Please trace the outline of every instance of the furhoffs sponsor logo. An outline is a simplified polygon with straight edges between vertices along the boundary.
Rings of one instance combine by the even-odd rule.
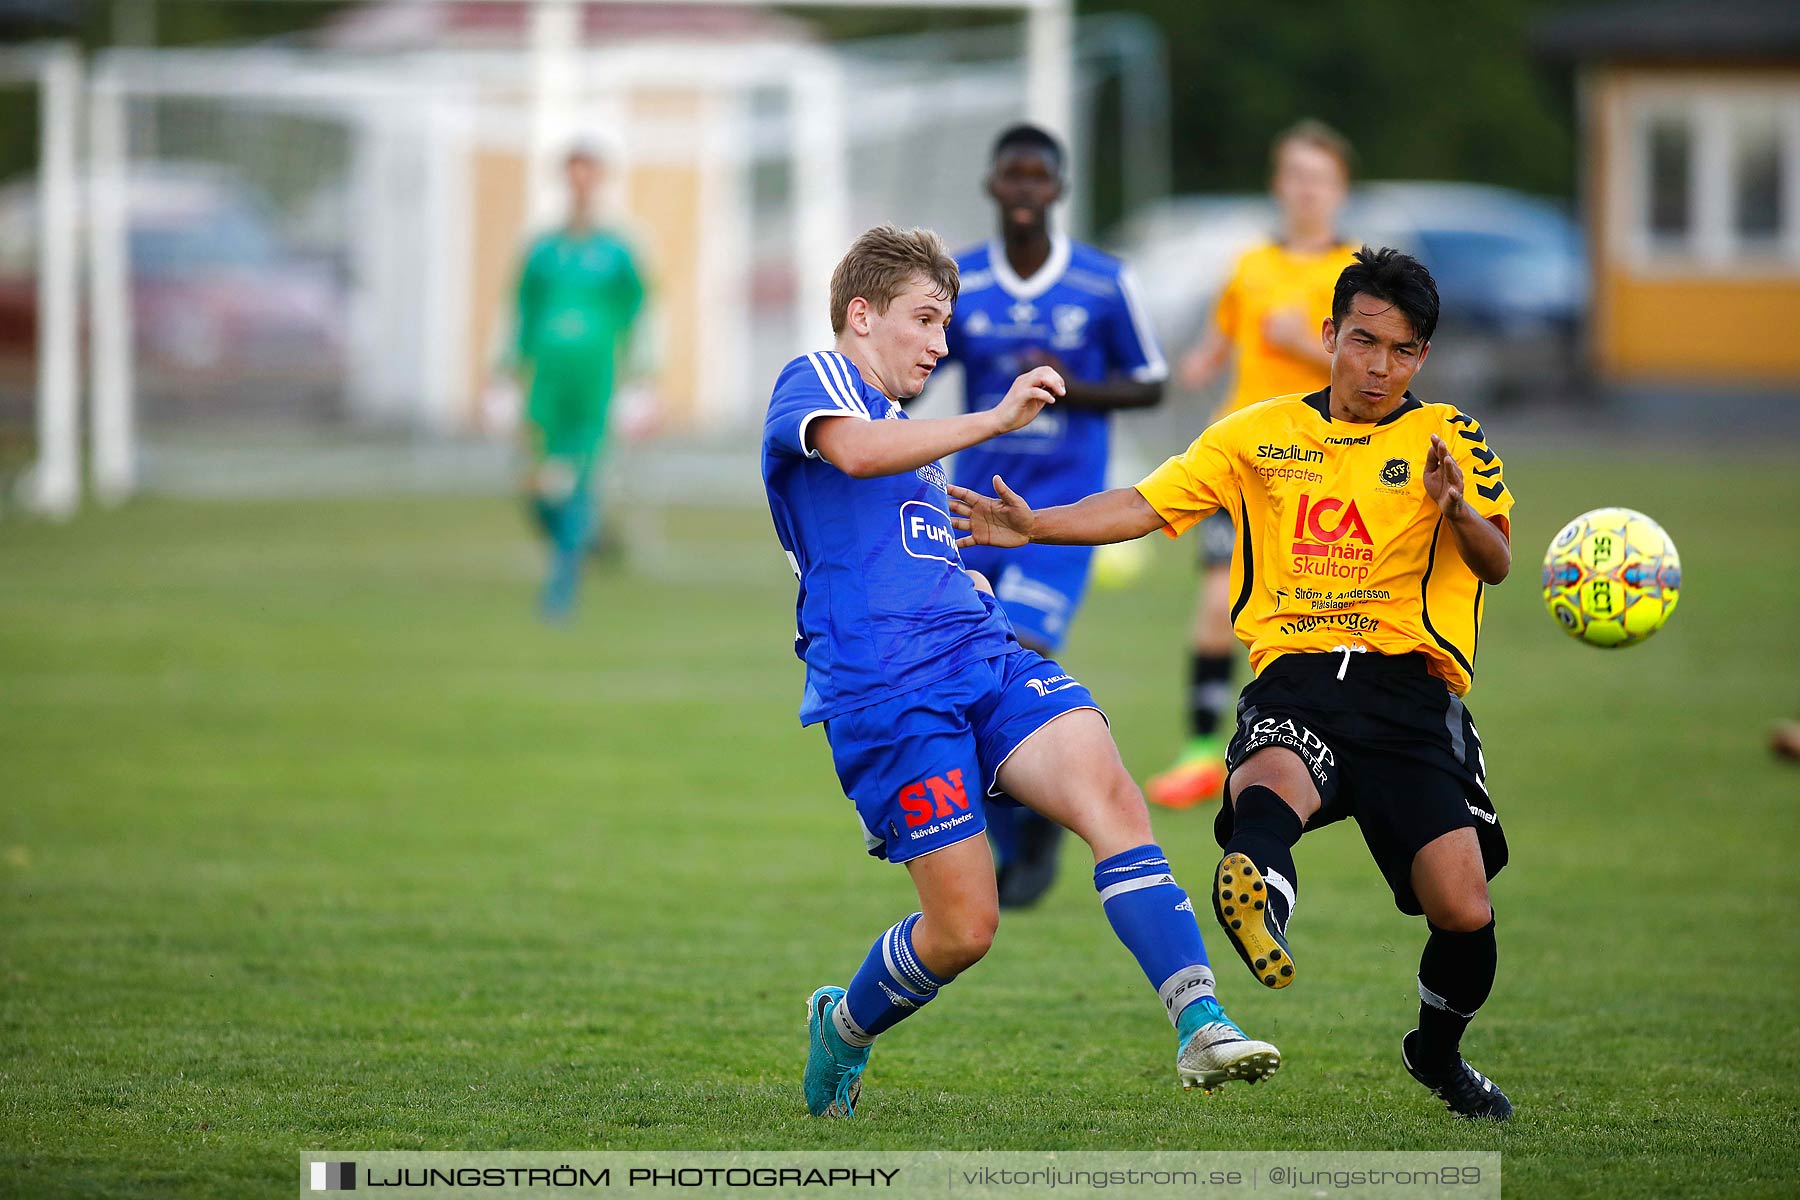
[[[956,536],[947,513],[931,504],[920,501],[907,501],[901,507],[902,543],[907,554],[917,558],[938,559],[960,565],[960,557],[956,547]]]

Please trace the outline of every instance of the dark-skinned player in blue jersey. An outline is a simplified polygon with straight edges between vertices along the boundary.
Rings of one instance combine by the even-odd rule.
[[[985,491],[994,475],[1051,503],[1069,503],[1106,487],[1112,411],[1150,407],[1161,401],[1168,371],[1128,270],[1116,259],[1053,228],[1050,213],[1065,191],[1065,153],[1057,138],[1035,125],[1021,124],[1004,129],[994,144],[986,187],[997,208],[998,236],[957,256],[962,287],[947,336],[950,360],[963,366],[965,408],[974,413],[1000,405],[1016,375],[1042,365],[1054,368],[1065,382],[1056,406],[1026,426],[960,452],[952,465],[956,485]],[[1086,592],[1093,548],[1031,545],[1015,549],[972,547],[964,551],[965,565],[990,579],[1022,645],[1047,656],[1057,654]],[[1028,907],[1039,900],[1053,883],[1062,827],[1024,807],[988,805],[989,832],[997,853],[1001,907]]]

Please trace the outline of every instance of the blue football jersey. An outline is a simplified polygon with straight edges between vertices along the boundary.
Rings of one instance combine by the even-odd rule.
[[[863,380],[850,358],[834,352],[815,352],[792,360],[779,375],[766,415],[761,452],[762,471],[774,527],[798,580],[796,653],[807,665],[800,717],[808,725],[947,677],[973,663],[1018,648],[1006,615],[965,575],[949,515],[945,472],[938,462],[893,476],[857,480],[829,464],[807,441],[809,427],[816,419],[906,420],[903,410]]]
[[[1096,249],[1056,235],[1049,260],[1029,279],[1020,279],[1011,269],[1002,247],[993,241],[958,256],[961,284],[948,337],[951,358],[963,364],[966,405],[970,412],[995,408],[1024,366],[1026,350],[1046,350],[1062,362],[1072,379],[1099,382],[1120,374],[1145,383],[1167,377],[1167,367],[1123,263]],[[1110,441],[1110,414],[1049,406],[1028,426],[958,453],[954,462],[956,483],[990,494],[992,475],[999,474],[1036,507],[1072,502],[1105,487]]]

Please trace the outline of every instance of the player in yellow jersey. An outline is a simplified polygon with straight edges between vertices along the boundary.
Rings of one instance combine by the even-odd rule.
[[[1192,391],[1207,387],[1229,366],[1234,376],[1215,420],[1272,396],[1315,391],[1328,383],[1330,360],[1317,338],[1319,323],[1330,309],[1333,287],[1355,248],[1340,237],[1337,222],[1347,194],[1351,155],[1349,143],[1326,125],[1309,119],[1290,128],[1275,140],[1271,154],[1271,190],[1280,212],[1279,238],[1251,249],[1240,258],[1216,306],[1211,330],[1181,361],[1181,383]],[[1225,773],[1222,717],[1231,694],[1234,657],[1227,585],[1234,538],[1228,516],[1222,513],[1202,523],[1200,545],[1201,572],[1192,631],[1188,702],[1189,739],[1172,767],[1148,781],[1147,797],[1156,803],[1180,809],[1218,797]]]
[[[1511,495],[1480,424],[1448,404],[1422,403],[1407,388],[1427,356],[1439,309],[1436,285],[1421,263],[1396,251],[1363,249],[1340,275],[1320,335],[1333,363],[1327,389],[1274,398],[1231,414],[1137,485],[1036,512],[996,476],[997,499],[952,487],[953,522],[970,545],[1103,544],[1136,538],[1158,529],[1176,537],[1214,512],[1228,512],[1235,526],[1231,618],[1257,675],[1241,694],[1216,834],[1224,851],[1213,889],[1214,913],[1253,974],[1271,988],[1287,987],[1296,971],[1286,934],[1298,883],[1291,850],[1304,832],[1353,816],[1403,913],[1426,916],[1429,932],[1419,966],[1420,1024],[1401,1044],[1405,1068],[1461,1117],[1506,1120],[1512,1109],[1504,1094],[1460,1057],[1461,1034],[1492,988],[1497,959],[1488,883],[1507,860],[1506,841],[1486,788],[1481,743],[1461,698],[1472,686],[1484,590],[1508,575]]]

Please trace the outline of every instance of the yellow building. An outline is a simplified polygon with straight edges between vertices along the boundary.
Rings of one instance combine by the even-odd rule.
[[[1800,1],[1784,0],[1685,0],[1679,3],[1627,4],[1563,14],[1540,29],[1540,49],[1575,66],[1578,81],[1581,182],[1593,271],[1592,354],[1599,376],[1616,384],[1688,380],[1751,385],[1800,384]]]

